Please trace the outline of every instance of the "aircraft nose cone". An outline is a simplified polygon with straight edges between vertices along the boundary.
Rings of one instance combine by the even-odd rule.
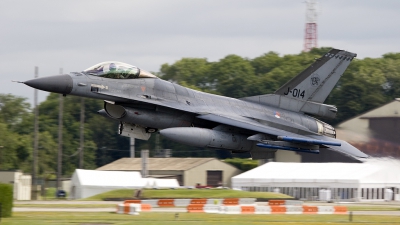
[[[68,94],[72,91],[73,85],[72,77],[66,74],[64,75],[58,75],[45,77],[37,78],[30,80],[24,82],[24,84],[37,89],[45,91],[63,94]]]

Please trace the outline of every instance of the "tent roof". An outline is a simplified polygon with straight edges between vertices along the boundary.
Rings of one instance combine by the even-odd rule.
[[[85,186],[92,186],[115,187],[139,187],[144,185],[144,181],[141,176],[142,175],[138,172],[112,171],[102,171],[90,170],[76,169],[74,175],[79,181],[80,185]]]
[[[196,167],[205,163],[217,159],[213,158],[148,158],[148,164],[147,166],[148,170],[169,170],[182,171],[190,169]],[[96,169],[96,170],[109,171],[137,171],[141,170],[141,158],[122,158],[120,159]]]
[[[335,183],[400,183],[400,176],[397,171],[400,167],[400,163],[397,161],[377,161],[373,159],[371,161],[363,163],[285,163],[271,162],[241,174],[232,178],[232,181],[242,182],[273,183],[297,183],[295,182],[304,183],[314,182]]]

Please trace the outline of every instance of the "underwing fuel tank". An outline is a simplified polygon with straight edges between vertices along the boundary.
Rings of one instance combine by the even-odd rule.
[[[202,128],[190,127],[178,127],[174,128],[169,128],[161,130],[160,134],[169,139],[180,143],[192,146],[198,147],[202,147],[221,148],[233,150],[240,150],[247,151],[251,150],[253,145],[252,141],[247,140],[247,136],[230,133],[214,130]]]

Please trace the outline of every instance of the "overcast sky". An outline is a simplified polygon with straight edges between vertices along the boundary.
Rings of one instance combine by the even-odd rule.
[[[0,10],[0,93],[9,93],[28,98],[32,105],[33,89],[22,84],[11,83],[11,80],[25,81],[34,77],[34,66],[39,66],[39,76],[56,75],[62,66],[64,72],[81,71],[99,62],[113,60],[125,62],[150,71],[158,71],[163,62],[171,64],[183,57],[197,57],[206,58],[211,61],[216,61],[231,53],[244,57],[253,58],[273,50],[281,54],[299,54],[303,48],[306,6],[303,0],[241,0],[120,0],[116,1],[94,0],[65,1],[43,0],[28,1],[2,0]],[[376,58],[388,52],[400,52],[400,1],[388,0],[320,0],[319,5],[318,30],[318,45],[338,48],[357,53],[359,58],[371,57]],[[43,101],[49,93],[39,91],[39,100]]]

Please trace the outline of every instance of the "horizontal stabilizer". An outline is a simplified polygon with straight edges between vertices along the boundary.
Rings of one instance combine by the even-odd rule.
[[[311,145],[326,145],[330,147],[325,149],[340,152],[353,157],[366,158],[370,157],[367,155],[348,143],[344,141],[326,136],[314,134],[310,135],[302,135],[293,133],[288,131],[282,130],[265,125],[258,122],[249,118],[225,115],[207,114],[197,116],[197,118],[218,123],[249,130],[270,136],[283,137],[287,138],[291,138],[292,143],[301,143]],[[260,137],[252,136],[248,137],[254,141],[260,141]],[[305,149],[303,147],[296,149]],[[290,143],[287,139],[286,142]]]
[[[324,141],[313,139],[306,139],[293,137],[283,136],[277,136],[278,140],[287,141],[287,142],[302,143],[317,145],[321,145],[336,146],[341,146],[341,143],[337,142]]]
[[[305,149],[291,147],[285,146],[272,145],[263,143],[258,143],[257,146],[259,147],[272,149],[285,150],[299,152],[311,153],[315,154],[319,154],[319,150]]]

